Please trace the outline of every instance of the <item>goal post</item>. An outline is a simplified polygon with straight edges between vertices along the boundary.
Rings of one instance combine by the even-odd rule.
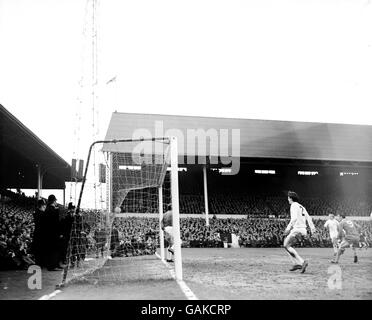
[[[182,280],[182,264],[178,185],[178,160],[177,139],[173,137],[156,138],[101,140],[95,142],[90,146],[77,206],[74,215],[68,250],[67,264],[64,270],[62,284],[81,277],[88,278],[93,274],[97,282],[103,279],[118,282],[125,273],[120,271],[120,260],[125,264],[133,258],[140,266],[131,268],[125,266],[126,274],[128,278],[128,270],[138,271],[139,277],[146,278],[146,274],[153,278],[159,272],[149,265],[149,255],[159,252],[161,260],[165,260],[165,252],[164,243],[165,233],[161,228],[161,223],[165,209],[171,207],[172,212],[174,263],[175,276],[177,280]],[[82,209],[82,200],[86,195],[86,186],[89,186],[89,172],[91,155],[98,146],[106,165],[106,208],[101,210]],[[147,257],[146,263],[139,259],[142,255]]]
[[[178,167],[178,146],[176,137],[171,137],[170,142],[171,171],[171,185],[172,205],[173,231],[174,243],[175,265],[175,274],[177,280],[182,280],[183,275],[182,268],[181,244],[180,229],[179,203],[179,198]]]

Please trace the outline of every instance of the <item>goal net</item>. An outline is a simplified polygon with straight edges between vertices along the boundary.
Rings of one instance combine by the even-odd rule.
[[[63,274],[62,285],[73,282],[120,282],[170,278],[172,273],[161,262],[167,257],[174,261],[168,264],[174,269],[173,275],[178,279],[182,279],[182,266],[179,218],[177,143],[176,138],[157,138],[155,139],[101,141],[92,144],[88,158],[77,208],[72,215],[72,224],[65,268]],[[105,184],[105,208],[86,209],[81,206],[88,194],[89,182],[93,181],[100,175],[100,182]],[[96,166],[92,166],[90,157],[96,157],[95,152],[100,153],[105,165],[105,180],[101,174],[95,174]],[[169,210],[172,214],[172,237],[160,227],[164,212],[169,216]],[[171,251],[164,247],[173,244]],[[93,185],[96,192],[97,185]]]

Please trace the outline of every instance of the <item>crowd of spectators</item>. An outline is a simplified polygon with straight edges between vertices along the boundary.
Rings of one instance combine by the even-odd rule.
[[[211,219],[209,227],[205,226],[205,220],[201,218],[188,218],[181,220],[181,233],[184,246],[213,247],[218,246],[222,246],[220,235],[224,233],[235,233],[239,238],[239,245],[245,247],[281,247],[284,237],[283,232],[289,221],[288,219],[264,218],[259,219],[255,218],[241,219]],[[317,229],[315,234],[305,238],[300,245],[304,247],[331,247],[332,245],[330,241],[328,231],[323,227],[324,220],[314,219],[314,223]],[[368,241],[372,241],[372,223],[369,221],[359,221]]]
[[[284,218],[289,216],[289,205],[286,196],[269,196],[236,194],[238,195],[226,194],[213,194],[208,197],[209,201],[209,210],[211,214],[241,214],[255,216],[267,217],[271,215]],[[301,204],[304,205],[309,213],[314,216],[325,216],[331,213],[335,214],[340,213],[344,213],[349,216],[369,216],[372,211],[372,198],[342,197],[323,197],[311,198],[307,197],[300,200]],[[203,196],[197,195],[180,195],[180,213],[193,213],[200,214],[205,212],[204,207],[204,200]]]
[[[223,247],[221,235],[235,233],[239,238],[239,245],[245,247],[280,247],[283,242],[283,232],[289,221],[288,219],[265,218],[231,219],[210,219],[210,225],[206,226],[204,218],[183,218],[180,225],[182,244],[185,247]],[[151,234],[157,236],[158,230],[158,220],[154,218],[145,218],[130,217],[116,219],[114,224],[119,233],[119,238],[126,243],[133,243],[133,240],[142,242],[146,239],[146,235]],[[318,231],[313,235],[306,237],[298,246],[309,247],[332,247],[328,232],[324,227],[324,220],[314,219],[314,223]],[[359,221],[367,240],[371,246],[372,234],[372,221]]]
[[[208,198],[209,212],[212,214],[223,214],[228,215],[235,214],[248,215],[252,217],[267,217],[272,216],[285,218],[289,216],[289,205],[286,196],[275,196],[244,194],[231,194],[227,193],[221,194],[215,194],[211,193]],[[342,197],[331,196],[327,197],[305,197],[300,200],[301,204],[305,206],[310,214],[314,216],[325,216],[331,214],[344,213],[349,216],[370,216],[372,209],[372,199],[365,197]],[[140,191],[130,192],[126,197],[121,208],[122,212],[139,213],[158,213],[158,201],[157,194],[150,190]],[[199,194],[180,194],[180,213],[193,214],[200,214],[205,213],[204,196]],[[164,204],[171,199],[164,199]]]
[[[44,199],[37,200],[37,194],[32,197],[28,197],[19,191],[15,192],[8,190],[0,190],[0,269],[27,269],[29,265],[37,264],[50,270],[56,269],[62,266],[66,255],[69,232],[67,224],[68,211],[56,203],[54,195],[54,201],[47,201]],[[38,202],[43,203],[43,206],[37,206]],[[45,214],[39,208],[44,207]]]
[[[1,193],[0,214],[0,269],[17,268],[25,268],[34,262],[30,253],[31,249],[33,228],[34,228],[33,215],[35,199],[27,197],[23,194],[19,192],[15,193],[4,189]]]
[[[127,256],[131,255],[133,256],[145,254],[154,254],[156,250],[156,246],[158,242],[158,220],[151,218],[142,218],[130,217],[128,218],[114,219],[113,229],[111,239],[111,248],[114,249],[114,256]]]
[[[248,218],[231,219],[220,219],[215,215],[210,220],[210,224],[207,228],[204,218],[182,218],[180,223],[182,243],[183,247],[223,247],[221,235],[235,233],[239,238],[239,245],[245,247],[281,247],[283,240],[283,232],[288,222],[288,212],[289,206],[285,198],[279,197],[265,197],[267,198],[236,196],[211,196],[210,201],[211,212],[231,214],[232,212],[246,214]],[[26,268],[31,264],[35,264],[35,256],[31,246],[34,239],[35,224],[34,217],[36,198],[26,196],[20,192],[16,193],[6,190],[1,192],[0,215],[0,268]],[[158,242],[158,218],[127,217],[125,218],[116,218],[113,225],[111,239],[111,248],[118,256],[123,255],[152,254]],[[75,228],[71,235],[78,242],[74,243],[71,255],[75,257],[75,261],[84,259],[86,252],[96,251],[99,256],[100,244],[107,240],[100,241],[104,228],[102,212],[98,210],[85,210],[76,221]],[[348,215],[358,214],[369,207],[369,203],[350,199],[343,200],[331,199],[324,200],[316,199],[306,199],[302,201],[311,215],[344,212]],[[300,246],[313,247],[331,247],[328,232],[323,226],[324,220],[313,219],[318,233],[304,239]],[[181,198],[181,211],[190,213],[188,208],[194,212],[202,209],[202,196],[187,195]],[[368,242],[372,246],[372,221],[359,221]],[[274,212],[278,212],[277,217],[268,218]],[[355,207],[354,212],[350,207]]]

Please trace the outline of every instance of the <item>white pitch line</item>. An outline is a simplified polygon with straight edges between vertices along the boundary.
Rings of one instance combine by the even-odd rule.
[[[160,255],[156,252],[155,254],[165,265],[168,269],[173,279],[175,279],[181,290],[184,294],[188,300],[198,300],[198,298],[196,296],[188,286],[183,280],[178,280],[176,277],[175,272],[172,268],[166,261],[161,259]]]
[[[38,299],[39,300],[48,300],[52,298],[58,294],[59,293],[63,291],[59,290],[55,290],[55,291],[48,295],[45,295]]]

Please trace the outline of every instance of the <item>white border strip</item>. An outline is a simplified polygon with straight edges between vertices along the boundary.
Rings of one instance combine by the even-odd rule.
[[[182,280],[177,280],[176,277],[175,272],[171,266],[164,260],[161,259],[160,255],[156,252],[155,254],[165,265],[168,269],[173,279],[176,280],[176,281],[179,286],[181,290],[184,294],[188,300],[199,300],[196,296],[191,290],[186,283]]]

